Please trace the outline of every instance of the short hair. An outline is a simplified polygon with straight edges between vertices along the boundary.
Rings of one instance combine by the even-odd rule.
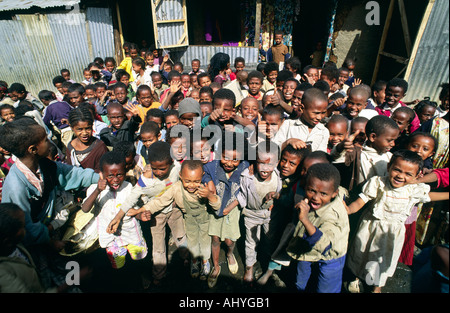
[[[107,86],[105,83],[101,82],[98,82],[93,85],[94,86],[94,90],[97,91],[98,88],[105,88],[106,91]]]
[[[25,118],[17,119],[0,127],[0,146],[12,154],[19,158],[21,158],[25,156],[29,147],[37,144],[44,138],[38,136],[38,132],[34,129],[41,129],[43,134],[45,135],[45,131],[43,127],[38,124],[33,118]]]
[[[263,82],[264,78],[263,74],[260,72],[256,70],[252,71],[248,74],[247,82],[251,82],[249,81],[253,78],[256,78],[260,80],[261,84]]]
[[[439,86],[442,88],[442,89],[439,95],[439,99],[442,100],[447,96],[449,95],[449,83],[444,83]]]
[[[125,157],[133,156],[133,158],[136,154],[136,148],[133,142],[127,141],[122,141],[115,143],[113,147],[113,151],[114,151],[122,153]]]
[[[192,64],[194,62],[199,62],[200,64],[200,60],[196,58],[192,60],[191,63]]]
[[[232,105],[234,109],[235,105],[236,105],[236,97],[233,91],[223,88],[215,92],[213,96],[213,100],[212,101],[214,107],[215,105],[216,100],[220,99],[224,99],[232,101]]]
[[[154,134],[152,135],[158,136],[159,132],[160,134],[160,129],[157,123],[153,121],[147,121],[143,123],[140,129],[140,134],[147,133]]]
[[[245,66],[245,59],[242,57],[236,57],[234,61],[234,65],[236,65],[238,63],[243,63]]]
[[[210,78],[211,81],[211,76],[206,72],[202,73],[199,73],[197,76],[197,80],[200,81],[200,79],[206,77]]]
[[[271,115],[278,115],[282,121],[284,118],[284,109],[280,106],[278,105],[276,106],[272,104],[269,104],[263,109],[262,116]]]
[[[149,109],[146,114],[146,120],[147,120],[151,117],[161,118],[162,121],[164,121],[164,112],[161,110],[157,108],[151,108],[153,109]]]
[[[337,191],[340,185],[341,180],[341,176],[339,171],[333,164],[329,163],[317,163],[310,166],[306,174],[306,181],[312,178],[316,178],[322,181],[328,182],[332,182],[334,191]]]
[[[38,94],[38,99],[46,100],[47,101],[51,101],[56,99],[56,95],[55,97],[54,92],[47,90],[41,90]]]
[[[308,65],[304,67],[303,70],[303,74],[306,74],[308,70],[313,69],[319,70],[317,69],[318,68],[312,65]]]
[[[295,90],[297,88],[299,84],[298,80],[297,80],[294,78],[290,78],[286,80],[285,79],[283,86],[283,88],[286,84],[286,83],[290,82],[294,82],[296,87],[295,86]]]
[[[281,151],[281,155],[282,155],[287,152],[288,153],[296,156],[300,158],[301,162],[302,161],[306,158],[305,157],[311,153],[309,149],[305,148],[299,149],[294,148],[291,144],[289,144]]]
[[[366,98],[366,101],[370,98],[371,94],[371,92],[365,87],[361,85],[357,85],[357,86],[350,88],[349,91],[348,95],[350,96],[357,95],[364,96],[362,97]]]
[[[203,164],[201,160],[197,160],[185,159],[181,165],[180,174],[183,170],[183,169],[187,167],[190,170],[194,170],[201,169],[203,172]]]
[[[349,120],[344,116],[340,114],[333,114],[327,123],[327,127],[330,124],[336,124],[343,123],[345,124],[347,129],[348,129],[349,124]]]
[[[307,156],[305,156],[304,160],[308,159],[311,160],[311,159],[316,160],[321,160],[326,162],[327,163],[331,163],[332,161],[331,156],[327,153],[323,151],[319,150],[309,152]]]
[[[224,131],[222,134],[221,146],[222,152],[223,153],[226,151],[237,151],[241,153],[243,157],[242,160],[246,160],[247,159],[248,151],[249,145],[248,147],[248,142],[245,137],[243,133],[234,132],[228,131]]]
[[[409,163],[415,164],[418,166],[418,170],[417,174],[421,172],[423,168],[424,164],[424,162],[421,156],[416,152],[411,151],[406,149],[402,149],[394,152],[389,162],[388,167],[389,168],[395,161],[396,160],[400,158]]]
[[[300,83],[295,90],[301,91],[305,91],[309,89],[315,87],[312,84],[305,82],[304,83]]]
[[[76,107],[78,108],[72,109],[69,113],[68,119],[70,127],[73,127],[79,123],[80,122],[86,122],[91,125],[93,125],[94,121],[94,116],[92,115],[92,111],[87,108],[83,107],[84,108],[80,108]]]
[[[266,63],[259,63],[256,68],[256,70],[260,72],[264,72],[265,66],[266,68]]]
[[[412,133],[408,138],[407,144],[411,143],[416,137],[426,137],[432,139],[432,140],[434,143],[434,147],[433,151],[436,152],[438,147],[438,141],[436,137],[429,133],[417,131],[416,131]]]
[[[397,113],[406,113],[409,117],[408,122],[410,125],[416,116],[416,114],[413,109],[410,108],[406,106],[405,107],[401,107],[397,109],[392,113],[391,117],[391,119],[393,115]]]
[[[180,77],[181,79],[181,73],[180,73],[177,71],[173,70],[169,72],[168,77],[168,81],[170,81],[175,77]]]
[[[362,123],[366,123],[370,120],[367,118],[362,116],[358,116],[351,120],[351,125],[353,124]]]
[[[26,93],[26,89],[24,85],[20,83],[12,83],[8,89],[9,94],[10,93],[14,92],[21,93]]]
[[[55,76],[52,81],[53,85],[56,86],[56,84],[61,83],[61,84],[65,82],[66,81],[64,77],[59,75],[57,76]]]
[[[123,83],[119,81],[120,82],[115,83],[114,86],[114,92],[118,89],[122,88],[126,90],[127,90],[127,86]]]
[[[103,58],[99,57],[95,57],[93,61],[93,62],[101,65],[105,63],[104,62]]]
[[[178,61],[173,64],[174,68],[176,66],[181,66],[182,69],[184,69],[184,66],[182,62]]]
[[[137,97],[140,96],[141,92],[146,91],[147,91],[151,92],[151,88],[147,85],[146,84],[143,84],[139,85],[139,86],[136,91],[136,95]]]
[[[265,75],[269,75],[270,72],[275,71],[278,73],[279,71],[279,66],[277,62],[271,61],[266,64],[263,70],[263,71]]]
[[[120,69],[116,72],[116,77],[118,82],[120,82],[120,80],[121,80],[123,76],[128,76],[126,77],[130,78],[130,74],[127,71]]]
[[[14,203],[0,203],[0,238],[4,239],[5,238],[10,238],[14,237],[18,233],[20,229],[24,227],[23,223],[17,217],[17,213],[24,211],[16,204]]]
[[[318,89],[322,91],[322,93],[329,93],[330,91],[330,87],[328,83],[326,81],[322,80],[318,80],[314,85],[313,87]]]
[[[288,63],[294,71],[295,70],[296,73],[299,73],[301,69],[301,62],[299,58],[294,56],[294,57],[289,58],[286,62],[286,66]]]
[[[280,156],[280,146],[272,141],[270,140],[266,140],[261,142],[257,145],[256,153],[256,157],[259,158],[260,154],[271,154],[275,156],[278,163]]]
[[[392,129],[399,130],[399,128],[396,122],[389,117],[382,115],[377,115],[379,116],[375,116],[368,121],[365,128],[365,132],[367,136],[368,136],[373,133],[374,134],[378,136],[379,136],[385,133],[387,129]]]
[[[99,165],[102,172],[103,170],[105,165],[118,165],[123,164],[123,165],[125,169],[126,164],[125,155],[118,151],[113,151],[115,150],[107,152],[100,158],[100,162]]]
[[[275,30],[274,34],[275,36],[278,35],[282,35],[283,37],[284,33],[282,30]]]
[[[146,64],[144,60],[142,58],[138,57],[132,60],[132,64],[135,64],[139,66],[144,70],[146,69]]]
[[[164,113],[164,118],[167,118],[169,116],[174,116],[179,117],[179,113],[178,110],[171,109],[173,110],[169,110]]]
[[[393,78],[387,83],[386,88],[387,89],[391,87],[398,87],[402,88],[404,93],[406,93],[408,89],[408,83],[406,80],[399,78]]]
[[[116,101],[113,101],[109,103],[106,107],[107,109],[107,113],[109,113],[109,111],[116,108],[120,109],[124,114],[125,112],[125,107],[124,109],[123,105]]]
[[[72,85],[74,84],[70,81],[66,81],[62,83],[62,88],[68,89],[71,85]]]
[[[328,99],[321,90],[314,87],[315,88],[311,88],[305,91],[302,98],[302,102],[305,108],[309,105],[315,100],[318,100],[323,101],[328,103]]]
[[[64,73],[69,73],[70,75],[70,71],[66,68],[64,68],[60,70],[61,75]]]
[[[329,97],[329,101],[334,101],[341,98],[345,98],[345,95],[339,92],[337,92],[333,94]]]
[[[2,111],[5,110],[12,110],[14,112],[15,109],[14,106],[13,106],[9,104],[4,104],[0,105],[0,115]]]
[[[212,88],[209,86],[205,86],[200,88],[199,95],[203,94],[204,93],[208,93],[211,97],[212,99],[214,94],[214,93]]]
[[[336,68],[329,66],[327,66],[322,69],[321,76],[323,75],[326,76],[331,82],[333,79],[337,82],[339,79],[339,72]]]
[[[16,120],[20,118],[25,115],[25,113],[29,112],[34,110],[33,104],[30,102],[26,100],[21,100],[18,105],[15,109],[14,111],[15,117]]]
[[[277,77],[277,81],[283,81],[283,82],[290,78],[293,78],[294,76],[292,72],[288,70],[280,70]]]
[[[77,92],[81,95],[83,95],[85,92],[85,88],[79,83],[74,83],[70,85],[68,89],[68,93]]]
[[[221,84],[217,82],[214,81],[208,86],[213,89],[218,89],[222,88]]]
[[[387,84],[387,82],[383,80],[379,80],[377,81],[376,81],[372,87],[372,92],[378,92],[386,88]]]
[[[112,62],[115,66],[116,64],[116,62],[114,58],[112,57],[106,57],[105,60],[105,64],[109,62]]]
[[[150,162],[155,161],[166,161],[170,163],[174,163],[171,154],[171,147],[169,143],[167,142],[161,141],[157,141],[150,146],[148,153],[148,157],[150,161]]]

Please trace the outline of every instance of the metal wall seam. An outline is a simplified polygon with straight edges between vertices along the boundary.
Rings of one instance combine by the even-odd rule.
[[[422,99],[429,96],[433,101],[439,101],[439,94],[441,90],[439,87],[442,83],[449,82],[449,1],[443,0],[436,0],[430,15],[424,32],[420,42],[408,82],[409,86],[405,101],[411,101],[415,99]]]
[[[103,8],[89,7],[86,11],[86,17],[89,27],[93,49],[93,57],[102,57],[103,59],[106,57],[114,57],[115,55],[112,16],[109,8]]]

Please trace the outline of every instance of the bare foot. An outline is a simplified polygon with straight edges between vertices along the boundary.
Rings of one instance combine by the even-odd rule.
[[[244,276],[244,281],[247,282],[252,282],[253,280],[253,266],[247,266],[246,269]]]

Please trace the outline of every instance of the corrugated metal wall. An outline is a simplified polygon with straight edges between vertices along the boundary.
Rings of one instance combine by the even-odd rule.
[[[114,45],[112,19],[108,8],[88,8],[86,13],[75,13],[35,15],[17,15],[17,20],[0,20],[0,41],[2,45],[0,52],[0,79],[10,84],[17,82],[23,83],[29,91],[36,96],[40,90],[46,89],[56,91],[52,83],[53,77],[57,76],[62,68],[68,68],[71,72],[71,78],[80,83],[83,79],[83,69],[96,57],[114,56]]]
[[[170,54],[173,60],[178,60],[184,64],[185,69],[190,69],[192,59],[199,59],[201,63],[201,67],[205,69],[210,62],[210,60],[215,53],[222,52],[228,54],[230,57],[230,64],[233,69],[234,59],[237,57],[243,57],[246,62],[246,69],[255,69],[257,65],[258,61],[258,56],[259,52],[258,48],[250,47],[221,46],[190,46],[184,49],[171,50]]]
[[[161,0],[155,8],[155,17],[156,17],[159,47],[169,47],[179,45],[187,41],[186,40],[179,42],[185,32],[185,26],[186,16],[184,16],[183,4],[183,0]],[[179,20],[181,21],[166,23],[159,23],[162,21],[167,21],[170,20]]]
[[[418,48],[416,57],[408,79],[409,87],[405,100],[410,101],[416,99],[422,99],[429,96],[433,101],[438,101],[440,90],[439,85],[445,82],[449,82],[449,0],[436,0],[430,15]]]

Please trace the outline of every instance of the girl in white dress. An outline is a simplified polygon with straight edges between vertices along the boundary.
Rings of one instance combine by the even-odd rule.
[[[387,176],[375,176],[369,179],[363,187],[358,199],[351,203],[347,209],[349,214],[355,213],[368,203],[362,214],[356,235],[350,246],[347,262],[349,268],[358,279],[350,283],[349,292],[358,292],[359,279],[365,280],[366,284],[375,286],[373,292],[381,292],[381,288],[385,286],[386,280],[394,274],[403,245],[405,236],[405,221],[411,213],[413,206],[418,203],[448,199],[448,193],[442,193],[430,192],[430,186],[423,183],[413,183],[422,171],[423,160],[417,153],[406,150],[400,150],[394,153],[389,163]]]

